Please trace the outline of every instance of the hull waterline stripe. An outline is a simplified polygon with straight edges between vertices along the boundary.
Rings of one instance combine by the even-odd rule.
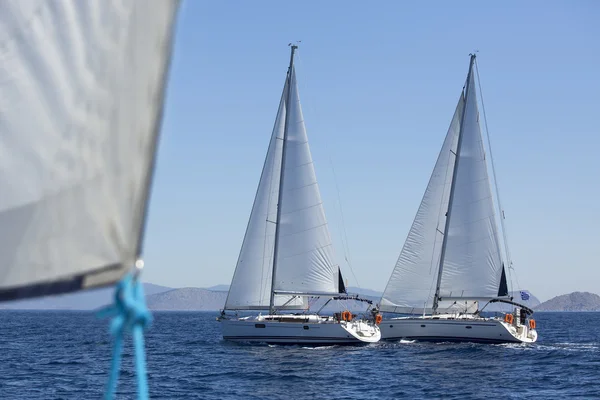
[[[517,339],[509,340],[511,339],[487,339],[483,338],[461,337],[427,336],[409,337],[404,336],[400,337],[396,337],[382,338],[381,340],[385,341],[406,340],[424,341],[433,342],[464,342],[487,343],[495,344],[510,343],[521,343],[521,341]]]
[[[352,338],[338,338],[316,337],[309,337],[287,336],[223,336],[223,339],[228,340],[249,340],[256,341],[279,340],[293,340],[298,342],[305,341],[324,341],[349,342],[364,343],[358,339]]]

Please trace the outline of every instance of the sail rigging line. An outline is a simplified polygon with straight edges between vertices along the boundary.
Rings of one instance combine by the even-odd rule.
[[[328,141],[325,137],[326,147],[328,151],[328,156],[336,190],[337,194],[340,213],[341,229],[343,235],[342,246],[344,253],[344,257],[355,280],[356,286],[360,289],[361,287],[357,277],[352,266],[350,253],[350,249],[348,241],[343,210],[340,191],[331,154],[329,151]]]
[[[481,101],[485,129],[490,157],[490,161],[494,183],[499,212],[500,212],[499,218],[501,223],[506,261],[508,267],[509,279],[511,283],[511,290],[515,290],[512,279],[514,275],[520,290],[520,285],[515,271],[514,270],[511,255],[508,244],[504,210],[502,206],[498,183],[492,149],[484,102],[477,61],[475,58],[475,68]]]
[[[325,146],[336,190],[337,200],[339,207],[340,219],[338,219],[338,229],[342,234],[342,247],[344,254],[344,258],[346,261],[352,275],[355,280],[356,287],[360,289],[361,287],[357,277],[352,266],[351,260],[350,249],[341,199],[341,195],[332,157],[331,154],[328,135],[324,134]],[[310,108],[314,115],[318,114],[317,109],[309,96],[305,102]],[[298,64],[302,64],[301,52],[297,52],[297,56]],[[302,83],[301,85],[306,87],[306,83]],[[310,93],[310,91],[302,90],[306,92]]]
[[[347,263],[358,288],[360,289],[361,287],[355,273],[350,260],[350,249],[348,241],[343,210],[340,191],[331,154],[328,150],[329,155],[328,156],[334,179],[334,184],[335,184],[340,212],[343,237],[342,243],[344,252],[344,258]],[[329,150],[327,138],[326,141],[326,148]]]

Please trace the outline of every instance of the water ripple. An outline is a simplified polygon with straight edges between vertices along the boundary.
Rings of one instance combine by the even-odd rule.
[[[439,399],[528,398],[558,399],[568,397],[599,398],[600,390],[597,379],[600,368],[600,332],[593,327],[600,326],[600,313],[551,313],[535,314],[540,328],[540,341],[533,345],[507,344],[498,345],[441,343],[425,343],[410,341],[384,342],[363,346],[327,346],[321,347],[236,344],[223,341],[214,313],[155,313],[155,321],[148,333],[146,341],[150,390],[152,399],[383,399],[416,398]],[[92,313],[64,312],[27,312],[1,311],[0,319],[0,399],[74,399],[101,398],[108,372],[111,350],[106,321],[97,320]],[[131,343],[127,342],[124,350],[123,365],[118,392],[118,399],[134,399],[136,392]]]

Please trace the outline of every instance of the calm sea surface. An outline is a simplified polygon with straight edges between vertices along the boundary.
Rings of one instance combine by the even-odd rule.
[[[219,323],[215,321],[216,313],[154,313],[155,320],[147,334],[147,351],[151,399],[353,399],[440,398],[447,399],[510,398],[519,399],[600,398],[600,313],[535,313],[540,340],[534,345],[504,345],[394,342],[363,346],[334,346],[313,348],[298,346],[242,345],[222,342]],[[107,320],[97,320],[93,313],[73,312],[33,312],[1,311],[0,316],[0,399],[100,399],[107,376],[111,352]],[[125,351],[117,398],[135,399],[132,350],[130,344]]]

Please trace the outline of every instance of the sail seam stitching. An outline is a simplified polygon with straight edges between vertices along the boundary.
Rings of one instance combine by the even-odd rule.
[[[324,223],[310,228],[309,228],[299,231],[283,234],[282,237],[294,236],[295,235],[320,228],[327,225],[327,222]]]
[[[319,250],[329,247],[330,247],[333,245],[332,243],[327,245],[321,246],[307,251],[299,252],[301,253],[292,254],[284,257],[280,257],[283,259],[295,257],[299,255],[310,253]]]

